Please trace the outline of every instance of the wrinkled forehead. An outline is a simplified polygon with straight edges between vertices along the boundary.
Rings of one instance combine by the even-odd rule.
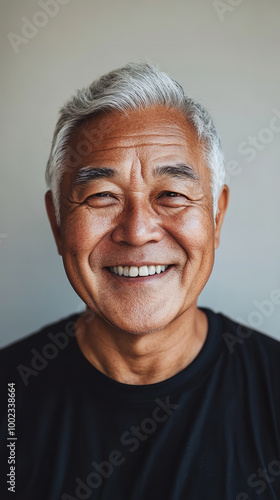
[[[205,160],[205,152],[203,143],[198,138],[194,128],[180,111],[171,108],[161,107],[154,108],[130,110],[125,113],[117,111],[102,112],[82,123],[72,135],[70,143],[69,165],[75,178],[77,171],[85,166],[117,161],[121,162],[135,155],[135,150],[143,161],[154,163],[162,160],[178,162],[183,161],[189,165],[200,177],[204,177],[209,180],[209,170]]]
[[[71,142],[74,147],[82,148],[77,145],[87,138],[95,146],[101,145],[103,141],[111,141],[113,145],[115,139],[123,138],[124,146],[147,144],[151,144],[180,143],[184,145],[188,144],[191,147],[203,147],[197,138],[197,134],[194,128],[180,111],[170,108],[156,106],[152,108],[128,110],[124,113],[119,111],[101,112],[93,117],[89,118],[80,125],[72,136]]]

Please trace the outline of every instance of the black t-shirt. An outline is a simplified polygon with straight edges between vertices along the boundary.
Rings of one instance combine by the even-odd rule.
[[[74,323],[79,315],[70,316],[3,350],[0,355],[1,369],[1,499],[40,500],[80,500],[91,499],[114,500],[280,500],[280,343],[266,336],[238,325],[223,315],[204,309],[209,323],[207,339],[200,353],[188,367],[174,376],[160,383],[136,386],[119,383],[101,373],[88,362],[79,349],[75,336]],[[14,478],[16,494],[12,492]],[[8,387],[10,405],[8,414]]]

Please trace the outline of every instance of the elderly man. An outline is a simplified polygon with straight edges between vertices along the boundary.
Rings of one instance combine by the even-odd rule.
[[[21,500],[68,500],[91,499],[114,500],[239,500],[280,498],[280,407],[279,374],[280,344],[262,334],[254,332],[211,310],[197,307],[197,300],[211,273],[229,196],[224,180],[224,163],[219,139],[210,116],[200,104],[186,96],[178,83],[149,64],[130,64],[104,76],[79,92],[62,108],[55,132],[46,175],[50,189],[46,195],[46,207],[59,253],[62,257],[69,281],[86,305],[86,311],[62,320],[5,349],[0,359],[6,375],[2,377],[4,407],[8,390],[10,407],[3,414],[4,439],[2,472],[5,495],[15,490]]]

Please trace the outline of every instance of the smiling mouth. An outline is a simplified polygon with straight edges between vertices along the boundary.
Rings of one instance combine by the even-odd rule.
[[[139,267],[135,266],[113,266],[108,268],[110,272],[118,276],[122,276],[132,278],[148,276],[156,275],[157,274],[161,274],[167,270],[171,266],[167,265],[144,265]]]

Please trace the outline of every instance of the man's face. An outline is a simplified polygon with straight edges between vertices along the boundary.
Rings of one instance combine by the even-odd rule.
[[[119,329],[136,333],[144,333],[162,328],[195,306],[197,298],[209,278],[213,265],[215,247],[218,243],[220,224],[215,228],[213,216],[210,173],[203,158],[202,146],[198,141],[194,129],[186,121],[180,112],[162,107],[145,110],[129,111],[127,116],[118,112],[112,112],[106,116],[107,126],[102,135],[95,134],[97,130],[103,129],[104,116],[95,117],[78,131],[71,146],[76,152],[80,152],[86,138],[94,138],[87,147],[88,154],[82,156],[79,166],[67,169],[62,179],[61,196],[61,226],[55,232],[59,252],[62,256],[67,275],[73,287],[86,304],[102,318]],[[52,214],[52,224],[54,228],[55,224]]]

